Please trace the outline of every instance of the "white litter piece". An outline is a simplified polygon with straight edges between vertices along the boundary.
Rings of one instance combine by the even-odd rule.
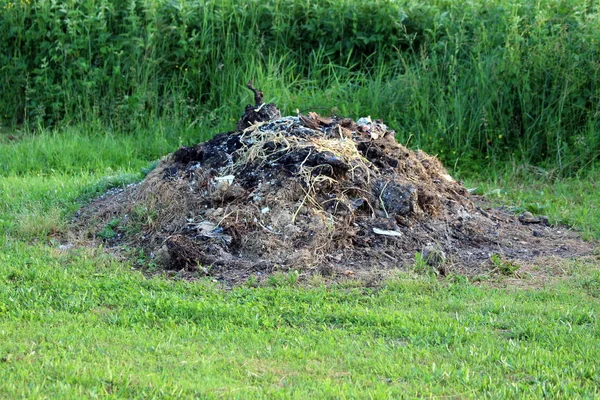
[[[402,235],[402,233],[397,231],[389,230],[384,230],[377,228],[373,228],[373,232],[380,235],[395,237],[401,237]]]
[[[363,117],[359,118],[357,122],[355,123],[358,125],[368,125],[372,124],[372,120],[370,116],[366,116],[368,117]]]
[[[217,177],[213,178],[218,182],[222,183],[226,183],[230,185],[232,184],[235,178],[235,176],[233,175],[225,175],[227,176]]]

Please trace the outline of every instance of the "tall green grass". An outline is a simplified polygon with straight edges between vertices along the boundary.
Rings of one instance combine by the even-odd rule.
[[[94,122],[117,133],[150,129],[159,121],[184,128],[221,125],[236,118],[249,97],[242,85],[252,77],[286,112],[309,107],[337,108],[337,112],[383,118],[398,131],[400,139],[440,155],[446,162],[466,165],[475,160],[484,165],[510,158],[569,173],[591,167],[600,157],[599,109],[600,47],[600,25],[597,3],[577,0],[409,1],[328,0],[321,2],[282,0],[260,0],[211,2],[150,0],[103,1],[0,0],[0,118],[4,125],[24,124],[30,129]]]

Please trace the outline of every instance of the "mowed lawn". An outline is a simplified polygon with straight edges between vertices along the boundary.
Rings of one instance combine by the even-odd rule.
[[[298,398],[365,398],[455,396],[459,398],[592,397],[599,394],[600,325],[598,321],[600,282],[598,263],[564,262],[558,277],[542,284],[533,274],[513,287],[511,280],[495,279],[474,285],[459,277],[447,280],[402,273],[378,289],[363,289],[354,281],[333,286],[281,284],[258,288],[240,287],[226,292],[206,281],[184,282],[158,277],[149,279],[97,251],[61,251],[46,245],[31,245],[12,241],[6,242],[0,260],[1,285],[0,314],[2,398],[35,397],[75,398],[99,396],[134,398],[216,397],[253,398],[293,397]]]
[[[52,153],[53,147],[72,140],[83,160],[93,160],[96,138],[86,138],[71,131],[69,138],[44,135],[1,145],[11,172],[0,176],[0,398],[393,398],[592,398],[600,395],[600,321],[600,253],[582,260],[549,261],[545,268],[523,268],[518,278],[498,275],[434,277],[404,270],[378,288],[364,288],[360,281],[350,280],[332,285],[315,278],[303,283],[281,274],[263,287],[242,286],[227,291],[206,278],[190,282],[158,275],[150,278],[99,249],[59,247],[71,216],[81,202],[109,187],[141,178],[140,168],[151,161],[132,152],[126,162],[106,156],[91,167],[82,160],[69,166],[57,150],[54,162],[60,166],[50,172],[20,154],[36,148]],[[595,176],[550,181],[507,173],[491,179],[472,176],[466,184],[504,204],[548,214],[552,221],[570,222],[592,239],[599,236]],[[126,147],[116,137],[105,137],[103,146],[116,149]]]

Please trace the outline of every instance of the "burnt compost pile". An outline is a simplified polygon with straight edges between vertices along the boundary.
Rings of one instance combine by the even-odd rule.
[[[505,259],[531,260],[544,255],[574,255],[588,251],[572,234],[550,227],[542,220],[529,217],[521,220],[501,211],[477,207],[466,189],[449,175],[438,159],[420,151],[411,151],[395,141],[395,133],[379,120],[322,117],[315,113],[282,117],[274,104],[263,104],[262,93],[249,86],[255,93],[256,105],[248,106],[235,131],[217,135],[209,141],[190,147],[183,147],[168,156],[140,183],[104,196],[89,205],[78,218],[88,238],[103,240],[112,246],[144,249],[149,261],[166,269],[206,274],[229,283],[242,281],[252,276],[262,278],[274,271],[296,270],[306,275],[381,277],[388,271],[414,265],[416,252],[436,271],[443,274],[453,271],[477,273],[494,267],[489,255],[500,254]],[[113,234],[106,236],[107,226]]]

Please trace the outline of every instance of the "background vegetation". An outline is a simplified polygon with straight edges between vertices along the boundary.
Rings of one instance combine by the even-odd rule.
[[[249,98],[242,85],[251,77],[289,114],[296,108],[337,107],[332,111],[350,116],[367,115],[385,119],[398,133],[400,140],[438,154],[450,165],[474,167],[511,159],[540,166],[560,174],[586,170],[598,162],[600,151],[599,119],[600,115],[600,25],[598,3],[590,0],[494,1],[328,0],[315,3],[309,0],[187,1],[146,0],[90,1],[0,0],[0,114],[4,125],[25,125],[31,130],[83,123],[119,134],[138,131],[164,120],[181,131],[196,129],[195,140],[209,136],[215,127],[230,127]]]

